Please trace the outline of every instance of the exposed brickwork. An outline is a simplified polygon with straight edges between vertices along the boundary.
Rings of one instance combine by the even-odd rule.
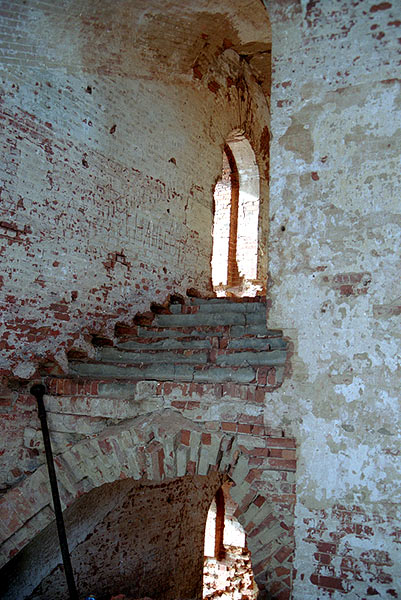
[[[3,356],[0,373],[29,378],[38,365],[51,359],[63,362],[63,353],[89,333],[109,334],[119,320],[129,324],[135,312],[146,310],[152,300],[163,303],[170,292],[182,292],[195,285],[203,293],[211,290],[210,271],[213,186],[221,167],[220,139],[214,138],[217,131],[222,143],[232,130],[242,128],[255,147],[268,118],[265,96],[234,49],[221,48],[217,37],[203,54],[201,80],[188,81],[188,62],[193,49],[191,39],[203,27],[217,35],[218,23],[206,13],[204,23],[179,36],[183,54],[183,64],[161,68],[146,51],[133,51],[127,25],[144,15],[139,38],[146,47],[155,22],[146,3],[127,9],[111,10],[106,0],[99,11],[88,5],[84,15],[74,0],[67,0],[68,26],[57,4],[51,7],[46,2],[17,0],[2,10],[0,30],[3,40],[0,117],[4,130],[2,145],[0,232],[2,262],[0,342]],[[246,105],[239,99],[237,85],[227,85],[227,75],[240,85]],[[261,244],[266,243],[267,219],[261,232]],[[186,82],[180,88],[180,99],[177,105],[177,81]],[[104,24],[111,18],[116,25],[106,31]],[[47,31],[48,43],[44,48],[41,31]],[[168,43],[169,36],[161,33],[155,37]],[[175,55],[174,43],[165,56]],[[208,117],[213,113],[217,121],[211,125]],[[265,158],[257,156],[263,170]],[[169,29],[168,19],[159,25]],[[198,107],[206,109],[202,119]],[[108,43],[98,41],[106,34]],[[246,43],[235,35],[238,44]],[[222,111],[214,111],[217,102]]]
[[[138,596],[138,589],[150,591],[155,598],[162,594],[173,598],[180,595],[180,590],[185,590],[186,596],[201,597],[202,579],[204,520],[211,499],[223,476],[216,471],[207,476],[184,477],[159,483],[125,479],[101,486],[79,498],[64,514],[71,542],[72,562],[76,569],[76,578],[81,597],[90,591],[100,598],[104,594],[107,598],[121,590],[131,591],[130,597]],[[50,595],[65,593],[65,583],[57,551],[57,537],[53,526],[41,532],[2,572],[2,597],[7,597],[7,586],[12,589],[17,584],[24,595],[35,586],[35,590],[27,597],[47,599]],[[47,575],[42,581],[36,565],[38,555],[42,556],[40,566]],[[184,539],[192,546],[192,552],[188,553]],[[101,554],[105,555],[100,566],[98,559]]]
[[[56,461],[62,503],[66,506],[72,505],[75,499],[94,488],[119,479],[131,477],[138,480],[161,481],[187,475],[204,475],[216,471],[227,473],[234,482],[231,494],[238,506],[238,517],[247,530],[256,580],[261,587],[269,589],[273,584],[281,589],[291,589],[291,583],[274,573],[274,567],[284,563],[290,565],[293,549],[293,517],[294,491],[283,486],[284,477],[288,482],[288,466],[271,465],[267,456],[258,465],[258,470],[253,467],[248,445],[268,444],[269,437],[250,435],[245,447],[240,435],[206,430],[168,409],[151,417],[139,417],[128,425],[112,426],[103,430],[96,438],[88,437],[60,454]],[[0,500],[2,519],[2,563],[6,562],[31,539],[52,519],[52,512],[49,508],[50,497],[46,479],[46,470],[44,464]],[[269,561],[259,556],[262,550],[269,552]],[[37,492],[39,480],[43,492],[39,497]],[[281,446],[293,445],[293,441],[287,440]],[[266,499],[260,511],[261,497]],[[280,445],[273,437],[275,449]],[[264,535],[267,531],[269,540],[267,544]],[[277,473],[279,478],[274,478],[273,473]]]
[[[294,599],[388,598],[401,597],[401,557],[396,535],[401,520],[400,505],[399,304],[400,238],[399,170],[401,141],[400,118],[400,65],[400,2],[338,0],[334,2],[319,0],[300,2],[263,0],[272,23],[272,120],[270,150],[270,210],[271,220],[269,252],[271,309],[268,323],[289,328],[284,332],[295,337],[291,376],[268,403],[268,410],[294,424],[298,457]],[[387,565],[382,565],[378,549],[388,557]]]
[[[87,349],[89,356],[85,361],[74,352],[70,353],[69,372],[72,376],[85,377],[107,377],[111,379],[186,381],[204,383],[256,383],[270,391],[281,384],[284,373],[288,368],[288,344],[282,337],[282,332],[268,330],[266,326],[266,303],[262,297],[258,297],[256,302],[254,298],[243,298],[241,303],[227,299],[191,299],[188,304],[176,303],[164,306],[162,313],[156,305],[156,316],[151,312],[137,318],[143,323],[130,336],[129,331],[122,331],[123,335],[107,344],[102,341],[99,348]]]
[[[401,528],[393,526],[388,518],[377,514],[368,514],[359,506],[346,507],[338,504],[329,511],[316,511],[312,516],[304,518],[307,536],[303,541],[314,547],[313,570],[309,577],[311,583],[321,589],[331,593],[336,590],[353,595],[358,588],[367,596],[390,597],[399,597],[397,591],[399,575],[393,561],[388,552],[382,549],[381,545],[374,541],[383,536],[390,536],[397,545],[401,544]],[[351,534],[358,541],[353,548],[347,543],[347,539]],[[305,573],[297,573],[297,577],[304,581]]]
[[[206,558],[204,566],[204,588],[203,597],[208,599],[220,598],[224,593],[230,597],[245,596],[251,600],[257,598],[257,591],[254,585],[252,569],[249,553],[242,548],[231,547],[227,547],[224,559],[220,560],[213,558]]]
[[[227,467],[235,481],[245,526],[253,541],[252,557],[258,582],[276,599],[304,600],[401,596],[399,538],[400,509],[399,430],[400,205],[399,200],[400,127],[399,1],[264,0],[233,0],[165,2],[138,0],[132,3],[24,0],[1,3],[0,119],[2,128],[0,231],[0,373],[6,377],[0,396],[2,511],[0,533],[5,536],[4,561],[27,545],[53,520],[36,411],[25,384],[37,373],[42,373],[53,392],[46,400],[57,463],[71,457],[71,470],[59,469],[65,503],[98,485],[127,476],[125,445],[102,433],[149,414],[181,415],[186,420],[174,437],[176,447],[169,449],[154,431],[128,432],[132,472],[161,478],[222,469],[224,457],[231,461],[230,439],[235,438],[238,455]],[[210,292],[212,190],[221,172],[221,150],[231,133],[243,130],[254,151],[260,179],[258,279],[269,284],[269,326],[282,328],[293,341],[290,376],[283,382],[278,366],[262,365],[251,381],[152,380],[142,382],[92,375],[90,382],[68,376],[69,361],[95,363],[98,353],[149,325],[151,301],[163,306],[170,293],[184,294],[188,287]],[[209,352],[212,363],[232,358],[224,325],[217,324]],[[295,521],[275,516],[292,514],[295,498],[294,448],[267,442],[296,437],[298,465]],[[216,436],[229,440],[216,458]],[[185,316],[200,315],[195,306],[187,306]],[[270,122],[270,56],[273,64]],[[86,460],[80,462],[79,448],[88,450]]]

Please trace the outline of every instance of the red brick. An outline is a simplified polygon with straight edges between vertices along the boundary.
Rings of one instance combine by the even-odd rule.
[[[283,450],[282,451],[282,456],[283,458],[291,460],[295,460],[296,458],[296,452],[295,450],[285,449]]]
[[[209,433],[202,433],[201,438],[202,443],[206,445],[211,445],[211,434]]]
[[[107,439],[102,439],[104,440],[98,440],[98,444],[103,454],[109,454],[113,452],[113,449],[110,443]]]
[[[266,385],[268,381],[267,381],[269,370],[269,368],[265,367],[261,367],[257,369],[257,383],[262,385]]]
[[[249,434],[251,433],[251,425],[247,424],[240,424],[242,423],[238,424],[238,433],[242,433]]]
[[[281,563],[288,559],[289,556],[293,553],[293,549],[291,548],[282,547],[279,551],[274,554],[274,558],[280,562]]]
[[[205,421],[204,424],[205,428],[214,431],[218,431],[220,428],[220,422],[218,421]]]
[[[264,503],[265,503],[266,499],[260,495],[259,494],[253,502],[254,504],[260,508]]]
[[[266,394],[265,390],[264,390],[260,388],[256,389],[254,396],[255,402],[262,404],[266,403],[265,402],[265,398]]]
[[[172,392],[174,388],[174,384],[169,382],[167,382],[163,384],[163,390],[164,394],[168,395]]]
[[[337,548],[336,544],[332,543],[325,542],[319,541],[317,544],[317,548],[321,553],[334,554],[336,553],[337,549]]]
[[[283,450],[279,448],[269,448],[268,451],[268,455],[275,458],[283,458]]]
[[[319,586],[328,589],[334,589],[342,591],[345,591],[343,584],[343,580],[341,578],[335,577],[331,577],[320,575],[319,576]]]
[[[276,371],[273,367],[268,373],[267,379],[267,383],[270,385],[276,385]]]
[[[183,409],[185,409],[187,403],[185,402],[187,401],[181,401],[175,400],[171,402],[171,405],[174,406],[174,407],[182,410]]]
[[[252,456],[266,457],[269,456],[270,450],[267,448],[262,448],[256,447],[258,448],[251,448],[253,449],[249,450],[249,454]]]
[[[222,427],[223,431],[236,432],[237,430],[237,425],[236,423],[228,422],[222,422]]]
[[[294,460],[289,460],[277,458],[268,458],[267,461],[270,467],[277,469],[285,469],[293,471],[297,470],[296,469],[296,461]]]
[[[261,471],[257,469],[251,469],[245,478],[245,481],[249,483],[251,483],[256,479],[260,477],[261,473]]]
[[[181,443],[184,445],[189,446],[190,444],[190,440],[191,432],[188,430],[181,430]]]
[[[328,554],[322,553],[315,553],[314,556],[316,560],[320,563],[324,565],[329,565],[331,562],[332,558],[333,557]]]
[[[201,407],[200,402],[196,401],[187,401],[186,404],[186,410],[195,410]]]
[[[296,448],[296,444],[294,439],[281,437],[283,438],[277,438],[269,437],[266,443],[268,447],[289,448]]]
[[[282,566],[278,567],[274,570],[275,572],[278,577],[283,577],[281,576],[286,575],[290,574],[291,571],[289,569]]]
[[[263,465],[264,463],[264,459],[259,457],[250,457],[249,461],[249,465],[253,467],[258,467]]]

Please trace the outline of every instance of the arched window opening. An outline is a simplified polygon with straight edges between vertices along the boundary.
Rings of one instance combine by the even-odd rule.
[[[214,290],[218,296],[254,296],[263,291],[264,285],[258,278],[258,238],[259,216],[259,173],[254,153],[250,144],[241,131],[234,131],[225,144],[223,154],[222,175],[215,186],[214,199],[213,253],[212,258],[212,281]]]
[[[203,598],[210,600],[223,597],[227,600],[238,600],[246,596],[250,600],[256,600],[258,591],[253,576],[250,553],[247,547],[245,531],[234,515],[237,508],[229,493],[231,482],[226,482],[218,491],[209,509],[205,532],[205,551],[203,585]]]

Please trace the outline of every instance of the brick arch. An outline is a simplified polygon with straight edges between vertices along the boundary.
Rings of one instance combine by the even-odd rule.
[[[290,598],[291,578],[290,562],[293,546],[291,538],[291,527],[281,519],[278,508],[261,487],[261,469],[254,466],[256,455],[260,468],[260,460],[269,453],[260,452],[263,448],[248,449],[239,444],[237,434],[218,431],[208,431],[171,409],[127,421],[122,425],[105,429],[98,437],[81,441],[55,459],[57,475],[63,509],[71,505],[78,497],[104,484],[127,478],[138,480],[160,481],[181,477],[187,474],[207,475],[211,470],[229,474],[234,484],[230,492],[238,507],[236,516],[246,531],[251,552],[255,578],[260,588],[268,590],[272,597],[280,600]],[[45,464],[2,498],[0,505],[0,515],[4,517],[3,537],[4,542],[0,548],[2,565],[21,549],[54,519]]]

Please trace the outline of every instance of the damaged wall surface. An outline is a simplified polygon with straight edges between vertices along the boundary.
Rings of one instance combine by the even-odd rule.
[[[72,0],[62,5],[2,1],[5,49],[2,59],[2,120],[6,133],[3,138],[1,247],[4,267],[1,282],[3,305],[1,373],[31,377],[38,363],[51,359],[63,364],[65,349],[85,343],[85,333],[112,331],[117,321],[149,308],[150,302],[164,302],[169,293],[183,292],[194,284],[203,293],[211,289],[211,275],[213,187],[221,172],[222,144],[232,130],[243,130],[258,153],[259,168],[264,177],[261,192],[265,223],[261,223],[261,252],[265,258],[267,220],[266,189],[269,111],[265,95],[251,67],[252,58],[260,56],[267,75],[270,67],[270,36],[267,13],[253,1],[226,8],[225,3],[185,3],[179,8],[152,2],[80,2]],[[253,8],[246,20],[247,4]]]
[[[397,597],[401,596],[400,561],[400,319],[400,209],[401,87],[399,63],[401,2],[265,2],[272,22],[273,66],[269,262],[272,307],[268,325],[280,325],[293,342],[292,375],[266,406],[266,418],[271,424],[288,423],[297,438],[299,457],[297,476],[295,598],[324,597]]]
[[[186,476],[160,483],[138,482],[126,479],[102,486],[79,498],[65,514],[68,529],[75,532],[71,547],[71,559],[75,567],[77,587],[95,593],[97,599],[108,598],[117,590],[129,595],[171,598],[179,596],[196,597],[202,594],[202,583],[204,519],[214,494],[221,483],[221,475],[215,472],[210,476]],[[25,571],[30,574],[27,582],[16,581],[12,584],[19,587],[19,594],[38,600],[52,597],[55,593],[68,595],[64,573],[53,557],[57,555],[57,536],[53,526],[48,527],[18,557],[17,562],[9,570],[9,578],[21,573],[21,563],[25,563]],[[30,593],[34,576],[39,585]]]
[[[34,583],[21,565],[53,519],[35,403],[29,392],[29,380],[53,376],[46,401],[64,507],[71,511],[103,485],[115,486],[114,503],[125,486],[157,486],[180,477],[178,489],[212,472],[233,476],[239,519],[247,532],[257,586],[274,600],[401,598],[400,431],[400,223],[401,74],[399,64],[400,0],[312,0],[226,0],[186,2],[79,0],[50,3],[39,0],[0,0],[2,33],[0,107],[2,134],[0,247],[1,377],[0,527],[3,574],[19,563],[18,582],[7,597],[27,597],[39,586],[44,598],[57,579],[59,558],[53,555]],[[260,176],[258,273],[267,279],[268,328],[283,329],[291,353],[282,387],[266,374],[248,385],[148,381],[112,382],[70,378],[67,356],[94,358],[94,338],[113,346],[120,330],[136,325],[135,316],[194,286],[202,295],[211,295],[213,188],[221,174],[224,144],[233,131],[241,131],[252,147]],[[215,481],[196,510],[200,524],[215,489]],[[106,513],[100,510],[91,528],[106,529]]]

